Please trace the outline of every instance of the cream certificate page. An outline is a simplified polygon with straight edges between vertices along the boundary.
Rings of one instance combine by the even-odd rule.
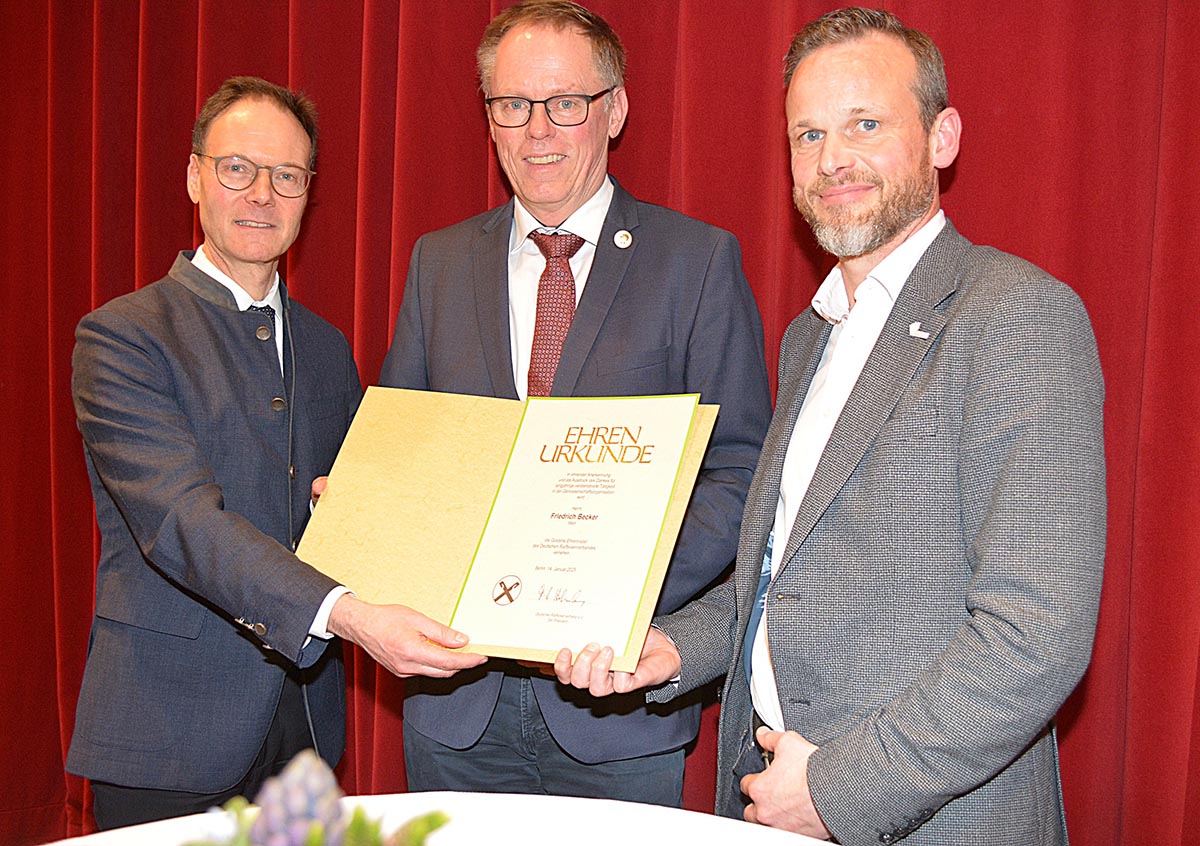
[[[697,395],[626,398],[532,398],[528,401],[512,451],[450,624],[470,634],[473,646],[515,644],[528,649],[553,651],[565,645],[576,650],[591,642],[612,645],[619,653],[639,650],[642,632],[634,625],[676,483],[698,402]]]

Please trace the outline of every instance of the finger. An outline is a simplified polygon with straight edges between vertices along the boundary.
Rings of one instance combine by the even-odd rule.
[[[743,815],[745,820],[750,823],[758,824],[759,821],[755,804],[751,803],[744,809]]]
[[[562,648],[556,656],[554,663],[554,673],[560,683],[570,685],[573,667],[572,662],[572,653],[570,649]]]
[[[590,643],[581,650],[575,657],[569,682],[572,686],[582,689],[590,689],[592,678],[592,667],[600,648],[597,643]]]
[[[395,667],[389,667],[395,676],[402,678],[417,676],[433,678],[449,678],[455,675],[459,670],[446,669],[433,665],[410,662],[403,662]]]
[[[455,671],[479,666],[488,660],[488,656],[477,653],[453,651],[440,652],[438,666],[450,671]]]
[[[425,652],[430,657],[425,660],[435,666],[453,670],[476,666],[486,661],[488,656],[464,650],[445,648],[431,641],[425,641]]]
[[[427,625],[420,625],[401,640],[396,640],[394,648],[400,658],[414,663],[447,669],[460,669],[466,666],[475,666],[487,657],[460,648],[468,641],[466,635],[430,620]]]
[[[452,675],[457,671],[478,666],[487,660],[487,656],[476,653],[451,651],[428,643],[414,650],[397,663],[408,672],[441,677]]]
[[[622,693],[637,689],[650,687],[667,682],[678,675],[679,667],[678,661],[671,663],[667,653],[663,652],[653,652],[643,655],[632,675],[618,673],[619,681],[614,680],[614,686],[617,691]]]
[[[311,487],[311,496],[313,503],[317,503],[327,486],[328,480],[327,475],[315,478]]]
[[[742,777],[739,783],[739,787],[742,793],[749,796],[754,783],[761,774],[756,773],[751,773]]]
[[[759,807],[752,793],[755,787],[755,782],[765,774],[762,773],[752,773],[742,777],[739,784],[740,789],[746,798],[748,803],[744,813],[744,818],[749,822],[758,824],[762,824],[762,820],[759,812]]]
[[[625,672],[617,671],[612,673],[612,687],[615,693],[627,693],[645,686],[646,685],[637,679],[636,673],[632,674]]]
[[[473,653],[464,653],[478,658],[466,664],[447,666],[442,662],[426,664],[409,664],[403,672],[396,675],[419,675],[434,678],[447,678],[451,677],[461,670],[469,669],[486,661],[487,656],[477,656]]]
[[[614,657],[613,649],[607,646],[600,650],[593,662],[588,686],[594,695],[610,694],[614,689],[612,676],[609,671]]]
[[[466,645],[470,639],[465,634],[432,620],[428,620],[426,624],[419,627],[424,637],[433,643],[449,648],[458,648]]]
[[[632,674],[620,672],[621,682],[618,688],[621,692],[629,692],[633,690],[648,687],[657,683],[655,667],[645,662],[641,662]],[[616,679],[613,686],[617,687]]]
[[[784,732],[774,731],[766,727],[759,727],[756,733],[756,740],[763,750],[774,752]]]

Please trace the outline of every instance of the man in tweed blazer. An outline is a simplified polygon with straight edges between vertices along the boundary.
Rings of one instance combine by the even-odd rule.
[[[1069,289],[1026,261],[966,241],[939,211],[936,173],[957,154],[961,119],[947,104],[942,60],[931,41],[885,12],[849,9],[830,13],[802,30],[789,51],[787,113],[796,200],[823,247],[841,259],[806,311],[794,320],[782,342],[777,406],[748,497],[734,579],[656,623],[634,675],[608,673],[611,651],[590,647],[574,659],[564,650],[556,665],[560,679],[599,694],[657,684],[649,698],[664,700],[726,673],[719,735],[718,812],[846,844],[1058,844],[1067,842],[1052,717],[1081,677],[1090,656],[1103,563],[1105,523],[1101,376],[1093,335],[1082,305]]]

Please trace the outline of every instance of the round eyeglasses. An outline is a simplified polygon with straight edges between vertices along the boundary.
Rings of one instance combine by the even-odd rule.
[[[278,165],[274,166],[260,165],[244,157],[233,155],[216,157],[200,153],[194,153],[199,157],[211,160],[218,180],[223,187],[236,191],[244,190],[250,187],[256,179],[259,170],[267,170],[269,174],[269,181],[275,193],[284,198],[297,198],[305,194],[309,187],[311,178],[315,172],[296,165]]]
[[[564,94],[542,100],[533,100],[526,98],[509,96],[485,98],[491,119],[500,127],[514,128],[526,125],[531,118],[534,104],[542,104],[550,121],[556,125],[566,127],[583,124],[588,119],[590,103],[595,100],[615,90],[611,87],[592,95],[580,94]]]

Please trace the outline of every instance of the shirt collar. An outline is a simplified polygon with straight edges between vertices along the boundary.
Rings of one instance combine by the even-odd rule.
[[[280,278],[278,272],[275,273],[272,285],[264,299],[260,301],[254,300],[249,293],[215,265],[206,254],[206,245],[202,244],[200,248],[195,251],[192,262],[195,267],[228,289],[233,295],[239,311],[245,311],[252,305],[268,305],[275,309],[277,314],[282,312],[282,300],[279,291]]]
[[[945,212],[940,209],[931,219],[884,258],[868,274],[864,281],[873,280],[883,289],[894,303],[916,265],[945,225]],[[812,301],[812,307],[817,314],[830,323],[838,323],[845,319],[850,309],[840,264],[833,268],[822,283]]]
[[[523,247],[530,233],[539,230],[545,230],[557,232],[567,232],[577,235],[593,246],[597,245],[614,193],[613,183],[607,176],[601,186],[585,203],[557,227],[545,227],[526,209],[518,198],[514,197],[514,215],[510,238],[509,252],[515,252]]]

